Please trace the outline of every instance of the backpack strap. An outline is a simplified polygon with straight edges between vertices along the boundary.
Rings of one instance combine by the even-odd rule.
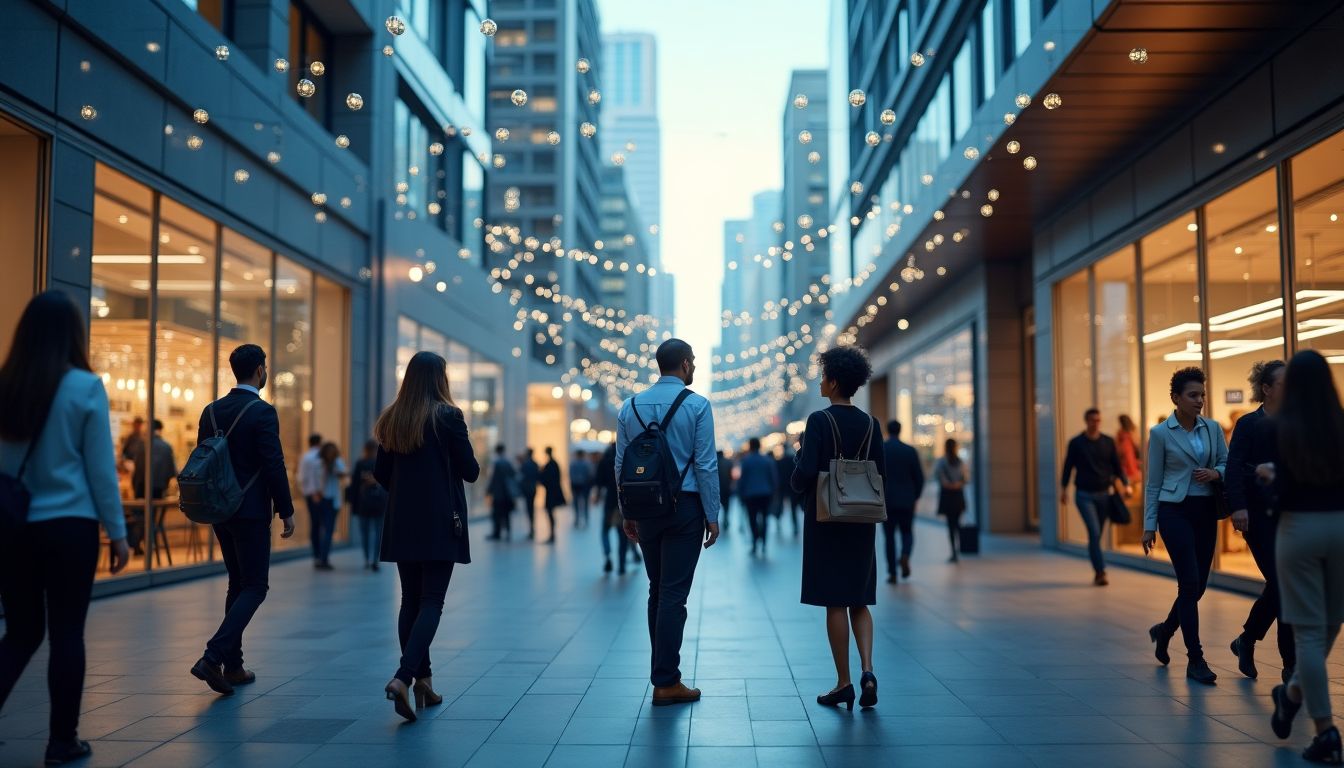
[[[254,405],[259,401],[259,399],[250,401],[244,406],[223,436],[227,439],[233,430],[238,424],[245,413]],[[212,412],[212,426],[214,421],[213,414]]]
[[[261,400],[259,398],[248,402],[241,410],[227,430],[222,435],[226,440],[240,421],[243,415],[254,405]],[[214,410],[215,403],[211,403],[206,412],[209,416],[213,433],[217,436],[221,434],[215,417]],[[259,477],[261,473],[259,469],[241,488],[242,492],[246,493]]]
[[[682,403],[693,393],[689,388],[684,388],[674,400],[669,409],[660,423],[660,429],[665,432]]]

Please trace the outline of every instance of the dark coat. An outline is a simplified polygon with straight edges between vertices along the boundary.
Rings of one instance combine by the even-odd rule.
[[[885,502],[889,510],[906,510],[913,509],[922,493],[925,483],[925,477],[919,457],[915,449],[897,438],[890,438],[882,444],[885,462]]]
[[[455,407],[445,407],[425,427],[424,443],[415,452],[408,454],[393,453],[379,447],[374,477],[389,493],[380,558],[384,562],[448,561],[465,564],[470,562],[466,497],[463,482],[476,482],[480,473],[462,411]],[[455,533],[454,510],[462,524],[461,537]]]
[[[534,499],[537,491],[540,471],[536,462],[530,458],[524,458],[519,467],[519,482],[521,494],[524,498],[530,501]]]
[[[540,482],[545,491],[545,505],[549,510],[565,505],[567,501],[563,489],[563,484],[561,471],[557,462],[552,457],[540,471]]]
[[[207,407],[200,418],[197,444],[214,435],[210,416],[212,411],[219,431],[229,433],[228,444],[230,456],[238,483],[245,486],[256,477],[247,490],[235,517],[241,519],[268,520],[273,513],[284,519],[293,516],[294,508],[279,433],[278,417],[274,407],[250,391],[236,388]],[[256,405],[250,406],[229,434],[230,427],[248,403],[255,401]]]
[[[1239,418],[1235,425],[1229,445],[1224,482],[1229,508],[1233,511],[1243,509],[1264,515],[1269,505],[1266,490],[1256,480],[1255,468],[1260,464],[1272,461],[1275,450],[1274,446],[1267,445],[1266,430],[1260,428],[1260,423],[1267,417],[1261,407]]]

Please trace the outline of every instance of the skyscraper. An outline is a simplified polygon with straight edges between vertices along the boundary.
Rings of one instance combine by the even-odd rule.
[[[609,161],[615,153],[623,153],[627,183],[636,211],[646,229],[661,223],[661,140],[658,116],[657,89],[656,38],[649,33],[615,33],[602,37],[604,66],[602,71],[603,103],[601,141],[603,156]],[[648,240],[655,267],[659,265],[659,237],[654,233]]]

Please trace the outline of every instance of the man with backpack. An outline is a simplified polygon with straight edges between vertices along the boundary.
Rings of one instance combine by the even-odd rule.
[[[294,534],[294,511],[279,433],[278,418],[274,407],[259,397],[267,381],[266,356],[261,347],[246,343],[233,351],[228,360],[238,383],[227,395],[207,406],[200,420],[198,446],[179,476],[184,512],[197,521],[205,513],[218,520],[213,526],[229,576],[224,619],[190,672],[219,694],[232,695],[235,686],[254,682],[255,675],[243,667],[242,634],[267,594],[272,514],[280,516],[284,539]],[[222,469],[233,485],[222,488],[210,479],[219,477]],[[229,469],[210,465],[223,460],[223,454],[210,452],[226,447]]]
[[[655,352],[661,378],[647,390],[625,401],[618,416],[615,472],[625,535],[642,548],[650,586],[648,617],[651,646],[651,677],[654,707],[699,701],[701,691],[684,685],[679,667],[684,628],[687,618],[686,604],[701,549],[713,546],[719,535],[720,494],[713,419],[709,399],[688,390],[696,372],[693,349],[681,339],[668,339]]]

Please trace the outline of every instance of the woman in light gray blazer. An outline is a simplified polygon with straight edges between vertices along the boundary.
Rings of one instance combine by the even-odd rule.
[[[1198,603],[1207,585],[1217,538],[1217,515],[1214,495],[1223,492],[1221,482],[1227,461],[1227,448],[1222,428],[1215,422],[1202,416],[1206,397],[1204,372],[1193,367],[1179,370],[1172,376],[1170,394],[1175,408],[1171,416],[1150,430],[1146,479],[1143,547],[1149,553],[1160,530],[1178,581],[1178,594],[1166,619],[1148,630],[1159,662],[1169,664],[1168,644],[1178,627],[1182,632],[1188,655],[1187,678],[1212,686],[1217,678],[1205,661],[1199,637]]]

